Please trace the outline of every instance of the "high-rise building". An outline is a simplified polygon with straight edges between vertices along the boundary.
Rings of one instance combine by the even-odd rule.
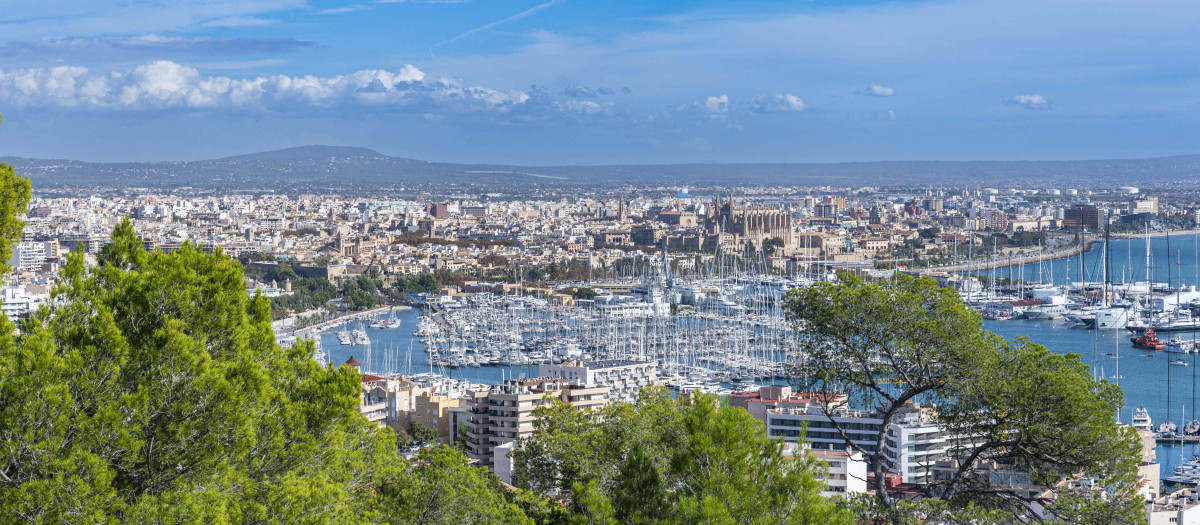
[[[534,409],[548,402],[547,397],[552,396],[583,410],[592,410],[607,403],[609,389],[605,387],[591,387],[575,384],[567,378],[539,377],[507,380],[487,389],[468,391],[462,399],[463,407],[453,415],[465,436],[468,458],[478,461],[480,465],[492,468],[496,461],[495,454],[496,446],[531,437],[534,431]]]
[[[1063,229],[1082,229],[1097,230],[1101,227],[1099,211],[1095,205],[1078,204],[1064,210]]]

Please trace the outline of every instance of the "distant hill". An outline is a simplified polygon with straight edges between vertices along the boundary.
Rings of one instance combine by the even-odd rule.
[[[140,187],[162,189],[186,187],[210,189],[247,190],[369,192],[375,190],[454,188],[465,191],[487,191],[493,188],[518,192],[523,188],[600,188],[630,184],[722,186],[752,185],[843,186],[1028,187],[1110,187],[1122,185],[1200,189],[1200,154],[1148,159],[1060,161],[906,161],[827,163],[618,165],[604,166],[556,166],[536,167],[432,162],[388,156],[363,147],[307,146],[203,161],[102,163],[13,157],[0,158],[31,179],[36,189]]]
[[[233,156],[214,160],[213,162],[230,161],[290,161],[323,157],[342,157],[389,158],[388,156],[367,148],[356,147],[328,146],[316,145],[312,146],[305,146]]]

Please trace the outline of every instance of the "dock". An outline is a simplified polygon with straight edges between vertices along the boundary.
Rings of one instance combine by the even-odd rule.
[[[1157,444],[1200,444],[1200,436],[1165,437],[1156,436],[1155,440]]]

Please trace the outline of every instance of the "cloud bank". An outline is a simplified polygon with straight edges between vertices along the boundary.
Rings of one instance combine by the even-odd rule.
[[[409,64],[394,72],[383,70],[363,70],[333,77],[279,75],[242,78],[203,75],[195,68],[160,59],[124,72],[96,73],[77,66],[0,70],[0,103],[14,108],[105,110],[204,109],[296,110],[309,108],[358,107],[401,110],[428,111],[431,107],[462,112],[486,111],[504,112],[530,101],[530,95],[520,91],[505,91],[466,85],[451,77],[431,77]]]
[[[777,94],[770,95],[763,95],[756,97],[751,101],[750,110],[753,113],[763,114],[768,113],[783,113],[804,111],[807,107],[806,103],[797,96],[790,94]]]
[[[1010,98],[1007,102],[1012,105],[1018,105],[1026,109],[1033,110],[1041,110],[1048,109],[1050,105],[1049,101],[1041,95],[1035,94],[1029,94],[1025,95],[1018,95]]]
[[[895,89],[880,85],[872,85],[858,92],[859,95],[882,97],[889,97],[895,95]]]

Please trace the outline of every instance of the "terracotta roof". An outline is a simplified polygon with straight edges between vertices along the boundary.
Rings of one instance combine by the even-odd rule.
[[[354,358],[352,355],[348,360],[343,363],[343,364],[355,367],[357,367],[361,366],[361,363]]]
[[[366,374],[362,374],[362,382],[370,382],[377,381],[385,379],[380,376]]]

